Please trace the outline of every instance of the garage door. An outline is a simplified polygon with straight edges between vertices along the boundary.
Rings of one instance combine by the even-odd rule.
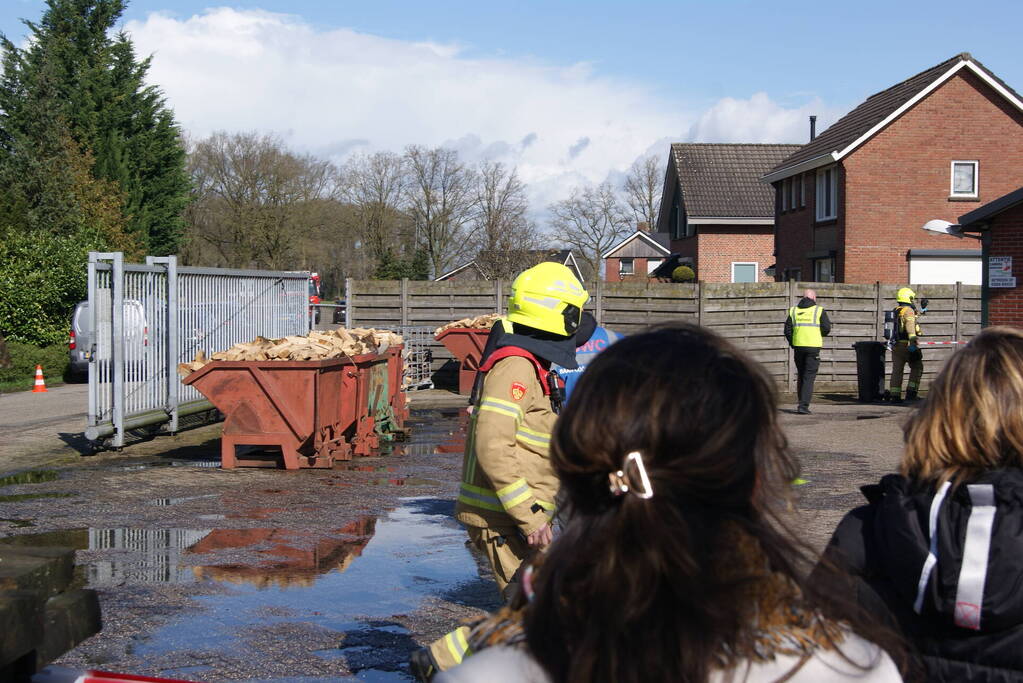
[[[910,254],[910,283],[917,284],[954,284],[959,281],[964,284],[977,285],[982,285],[982,272],[980,252],[968,256],[924,255]]]

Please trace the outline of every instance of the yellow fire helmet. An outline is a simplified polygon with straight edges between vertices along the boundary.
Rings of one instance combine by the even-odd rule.
[[[898,290],[896,294],[896,299],[898,303],[914,304],[916,296],[915,292],[908,287],[903,287]]]
[[[565,336],[572,336],[579,327],[583,307],[589,299],[588,293],[569,268],[559,263],[543,262],[520,273],[513,283],[509,302],[507,319],[512,322],[554,334]]]

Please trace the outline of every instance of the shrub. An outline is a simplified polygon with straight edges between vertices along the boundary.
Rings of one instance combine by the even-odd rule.
[[[685,265],[681,265],[672,270],[671,279],[673,282],[682,283],[691,282],[695,280],[695,271],[690,267]]]
[[[67,372],[69,361],[67,345],[57,344],[41,347],[21,342],[8,341],[7,345],[12,365],[7,369],[0,369],[0,382],[25,382],[26,387],[30,387],[37,364],[42,366],[47,380],[60,380]]]

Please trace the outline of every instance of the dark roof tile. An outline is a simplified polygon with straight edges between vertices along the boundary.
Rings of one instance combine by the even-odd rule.
[[[774,192],[772,187],[760,181],[761,177],[782,160],[799,149],[800,145],[784,144],[729,144],[677,143],[672,145],[672,152],[678,173],[686,212],[691,217],[774,217]]]
[[[779,171],[803,162],[834,152],[843,150],[929,86],[960,61],[971,61],[997,82],[1018,98],[1015,92],[968,53],[962,53],[871,96],[812,140],[772,168],[769,172]]]

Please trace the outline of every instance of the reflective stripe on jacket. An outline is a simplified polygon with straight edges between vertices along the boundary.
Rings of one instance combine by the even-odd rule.
[[[821,317],[823,310],[822,306],[815,305],[805,308],[793,307],[789,308],[789,315],[792,325],[792,347],[815,347],[819,348],[823,346],[823,337],[821,331]]]
[[[471,417],[463,465],[462,479],[456,506],[456,518],[465,525],[487,528],[518,528],[525,536],[538,529],[552,518],[558,481],[547,459],[551,433],[556,417],[551,408],[550,399],[545,395],[533,363],[525,357],[511,356],[500,360],[485,374],[481,397]]]

